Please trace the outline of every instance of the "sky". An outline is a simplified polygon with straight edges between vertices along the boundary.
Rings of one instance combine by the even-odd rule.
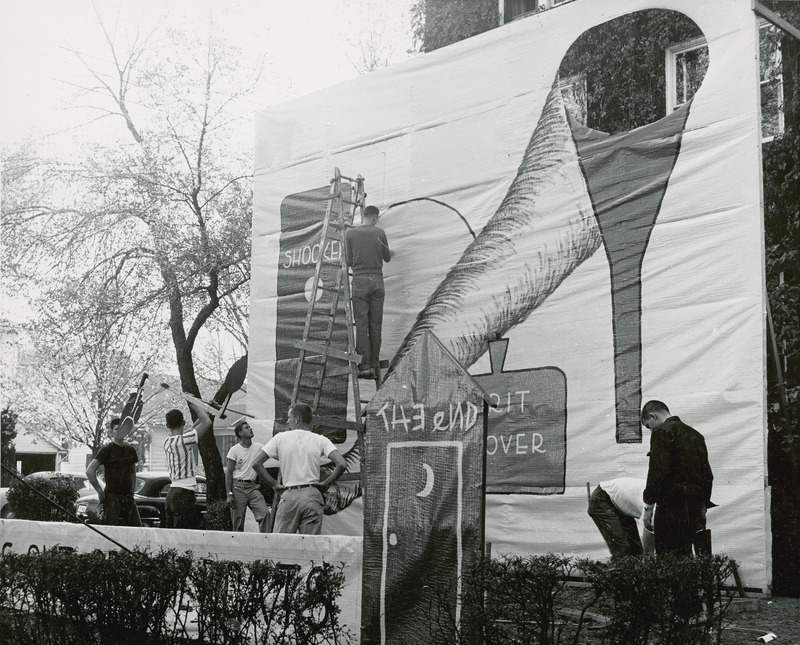
[[[86,69],[70,49],[80,51],[90,63],[111,72],[109,51],[98,25],[98,15],[124,39],[138,28],[144,33],[156,26],[205,33],[211,18],[224,37],[237,44],[246,56],[256,60],[260,52],[267,58],[266,80],[259,95],[249,98],[253,111],[353,78],[359,74],[350,60],[358,60],[358,43],[370,29],[379,34],[381,45],[391,51],[392,63],[408,58],[411,42],[408,12],[412,0],[238,0],[94,0],[0,0],[0,81],[3,93],[0,102],[0,140],[7,144],[29,134],[37,137],[61,131],[85,121],[72,105],[81,105],[75,98],[76,88],[86,80]]]
[[[258,110],[358,76],[359,44],[368,41],[370,32],[380,45],[380,51],[392,64],[408,58],[412,47],[409,12],[412,0],[186,0],[0,0],[0,145],[9,147],[29,137],[38,142],[39,149],[61,157],[80,152],[81,147],[93,137],[102,139],[120,131],[119,116],[84,126],[98,115],[84,106],[108,100],[104,97],[85,96],[81,88],[94,83],[75,51],[113,85],[115,71],[99,20],[122,43],[138,32],[144,35],[157,27],[160,33],[169,28],[204,35],[212,21],[218,34],[241,49],[246,69],[263,55],[266,64],[258,90],[235,108],[242,121],[240,131],[245,142],[251,138],[253,116]],[[0,318],[21,321],[31,316],[25,301],[6,294],[0,303]]]

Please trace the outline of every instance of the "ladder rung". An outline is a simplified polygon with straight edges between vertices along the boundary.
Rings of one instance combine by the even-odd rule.
[[[350,375],[351,371],[351,367],[344,366],[330,367],[330,365],[326,371],[326,377],[335,377],[339,376]]]
[[[350,374],[350,368],[346,366],[336,366],[326,365],[325,378],[337,377]],[[303,373],[311,377],[315,375],[321,370],[323,366],[321,362],[314,363],[306,363]]]
[[[298,390],[306,390],[315,393],[321,389],[321,384],[316,385],[304,384],[303,385],[302,383],[298,385]]]
[[[321,370],[317,369],[313,369],[305,373],[299,385],[307,389],[319,389],[322,387]],[[318,366],[313,366],[313,368],[320,367]]]
[[[309,350],[317,353],[322,354],[350,362],[361,362],[361,356],[357,354],[341,350],[311,342],[301,340],[295,342],[294,346],[299,349]]]
[[[360,432],[364,432],[365,428],[364,424],[360,422],[348,420],[336,417],[337,418],[327,417],[319,417],[315,416],[313,420],[313,425],[344,429],[354,430]]]

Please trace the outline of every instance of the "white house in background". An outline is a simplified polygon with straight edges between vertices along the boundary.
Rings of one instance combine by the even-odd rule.
[[[155,423],[152,432],[150,445],[147,452],[146,463],[146,469],[154,471],[166,471],[166,460],[163,445],[168,433],[165,423],[162,419],[159,423]],[[214,431],[216,442],[224,463],[227,453],[232,445],[236,443],[236,438],[233,431],[233,425],[241,418],[241,414],[227,413],[225,419],[215,419],[214,426]],[[246,412],[246,394],[243,389],[234,393],[229,404],[233,409]],[[197,462],[200,472],[203,472],[202,461],[197,454]],[[184,414],[188,415],[186,405],[182,406]]]
[[[62,462],[60,470],[66,473],[78,475],[84,474],[87,466],[91,459],[91,450],[86,446],[81,443],[69,449],[66,460]]]
[[[57,471],[62,470],[62,464],[67,458],[68,451],[62,446],[57,443],[28,431],[18,424],[17,429],[17,435],[14,441],[16,452],[16,460],[17,470],[23,475],[27,475],[33,472],[44,471]]]

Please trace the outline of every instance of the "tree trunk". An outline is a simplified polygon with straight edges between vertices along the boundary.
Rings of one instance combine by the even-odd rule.
[[[171,284],[169,304],[170,308],[170,326],[172,338],[176,353],[176,360],[182,391],[202,399],[194,369],[192,352],[193,344],[187,339],[183,322],[183,309],[181,296],[171,272],[162,268],[162,274],[167,284]],[[212,416],[212,425],[209,431],[202,440],[198,442],[198,447],[205,471],[207,489],[206,494],[209,502],[226,499],[225,479],[222,460],[214,432]],[[191,409],[192,421],[196,420],[196,416]]]
[[[205,472],[207,489],[206,493],[208,501],[222,500],[226,499],[225,481],[222,458],[216,442],[213,425],[214,417],[212,417],[212,425],[209,431],[202,440],[198,442],[198,448]],[[186,349],[185,343],[176,343],[176,357],[180,378],[182,390],[197,397],[202,398],[195,376],[192,353]],[[193,422],[196,418],[195,413],[190,408]]]

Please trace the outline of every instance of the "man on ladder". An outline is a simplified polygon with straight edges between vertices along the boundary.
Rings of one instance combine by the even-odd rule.
[[[374,207],[365,207],[364,177],[351,178],[343,176],[335,167],[321,232],[316,263],[302,339],[294,344],[300,350],[288,414],[291,423],[303,423],[302,429],[322,434],[330,430],[356,432],[358,445],[363,447],[364,424],[362,420],[359,381],[359,365],[364,377],[377,378],[379,373],[380,328],[382,320],[383,296],[382,263],[391,258],[385,233],[376,227],[379,211]],[[348,464],[344,456],[340,462],[325,451],[334,464],[332,476],[314,484],[313,478],[299,477],[310,480],[287,485],[285,467],[281,462],[281,484],[277,485],[272,517],[283,516],[281,494],[285,490],[306,490],[311,483],[321,493],[339,477],[338,467]],[[354,420],[346,419],[346,411],[328,417],[329,402],[323,402],[323,394],[337,391],[331,380],[348,374],[353,392]],[[353,298],[348,277],[349,266],[355,266],[355,274],[367,276],[365,280],[354,278],[354,284],[365,283],[372,286],[363,290],[359,298]],[[356,211],[361,212],[364,235],[356,235],[350,244],[348,237]],[[367,349],[363,358],[357,353],[354,329],[357,325],[359,340]],[[359,326],[354,311],[354,299],[363,310],[363,326]],[[323,251],[339,243],[345,252],[339,254],[328,254]],[[346,323],[336,325],[341,313],[345,313]],[[263,449],[258,458],[266,459],[267,453]],[[355,263],[347,263],[348,252]],[[294,451],[283,450],[284,458]],[[320,297],[321,289],[328,297]],[[282,528],[294,529],[291,524]],[[377,333],[370,339],[373,329]]]
[[[384,230],[377,226],[380,213],[376,206],[372,205],[364,207],[361,226],[348,229],[345,235],[345,261],[352,271],[352,293],[353,311],[356,329],[356,351],[362,358],[359,368],[359,378],[376,379],[380,380],[380,353],[383,310],[385,292],[382,271],[383,262],[389,262],[392,256]]]

